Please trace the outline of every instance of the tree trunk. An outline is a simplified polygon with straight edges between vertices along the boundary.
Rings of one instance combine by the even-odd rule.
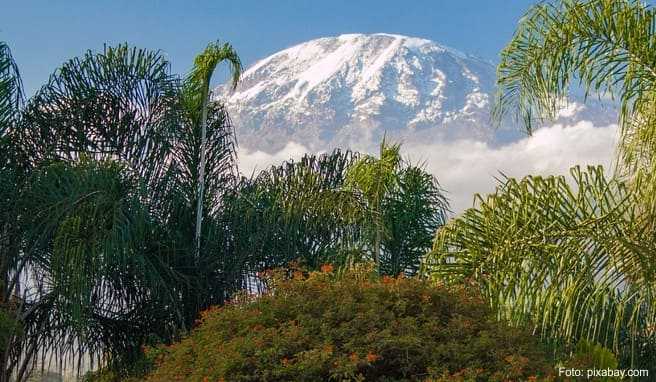
[[[380,273],[380,257],[381,245],[382,237],[380,228],[377,228],[376,233],[376,235],[374,243],[374,260],[376,268],[378,273]]]
[[[200,163],[199,174],[199,182],[197,206],[196,229],[196,249],[195,253],[194,264],[197,265],[200,256],[201,242],[201,233],[202,223],[203,205],[205,180],[206,148],[207,112],[208,114],[207,108],[209,95],[207,90],[203,93],[203,98],[200,123],[201,127]]]

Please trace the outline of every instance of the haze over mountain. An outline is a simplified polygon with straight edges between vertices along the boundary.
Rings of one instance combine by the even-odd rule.
[[[240,168],[245,174],[304,154],[328,151],[336,147],[375,152],[384,134],[403,143],[404,154],[417,162],[424,162],[450,193],[454,212],[470,206],[474,192],[492,192],[499,172],[512,176],[564,173],[573,165],[600,164],[610,167],[616,134],[617,112],[599,101],[571,101],[560,111],[558,119],[528,138],[509,120],[496,130],[489,118],[494,95],[496,70],[494,64],[429,40],[383,33],[377,34],[350,34],[316,39],[283,50],[257,62],[244,72],[238,88],[233,93],[223,86],[216,88],[213,95],[225,101],[236,128],[240,149]]]

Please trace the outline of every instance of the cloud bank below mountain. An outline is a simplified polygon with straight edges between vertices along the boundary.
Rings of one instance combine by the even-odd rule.
[[[475,193],[485,194],[493,192],[502,173],[510,177],[521,177],[531,174],[537,175],[566,174],[573,165],[602,165],[611,172],[617,138],[617,126],[595,127],[591,122],[582,121],[570,126],[556,125],[539,129],[534,135],[503,146],[494,147],[485,142],[467,139],[426,144],[407,144],[402,146],[402,155],[413,163],[421,163],[436,176],[443,188],[447,191],[453,212],[457,214],[472,206],[473,198]],[[240,171],[247,176],[273,165],[279,164],[286,160],[299,158],[311,151],[299,143],[289,142],[283,149],[271,154],[265,152],[240,149],[238,154]]]

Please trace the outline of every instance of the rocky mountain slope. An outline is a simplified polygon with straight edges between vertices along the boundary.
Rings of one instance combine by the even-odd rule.
[[[441,142],[459,139],[470,139],[495,144],[517,140],[522,134],[510,123],[497,130],[490,124],[490,108],[494,92],[495,70],[494,64],[428,40],[391,34],[350,34],[312,40],[281,51],[257,62],[246,70],[236,91],[231,93],[224,87],[215,88],[214,96],[225,100],[237,130],[240,146],[253,150],[276,152],[292,141],[302,145],[313,151],[327,150],[336,146],[367,150],[375,146],[384,134],[410,142]],[[615,122],[616,112],[595,104],[588,106],[572,102],[561,114],[560,122],[571,123],[584,119],[603,125]]]

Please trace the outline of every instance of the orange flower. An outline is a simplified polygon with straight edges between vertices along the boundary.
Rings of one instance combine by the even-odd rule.
[[[351,353],[349,357],[349,359],[353,362],[357,362],[359,359],[358,355],[355,353]]]
[[[289,359],[285,357],[285,359],[284,357],[281,361],[283,365],[284,366],[288,366],[290,361],[289,360]]]
[[[298,280],[304,279],[303,278],[303,273],[300,271],[294,271],[293,274],[293,279]]]
[[[334,269],[334,267],[330,264],[325,264],[320,267],[322,273],[331,273]]]
[[[376,362],[380,357],[380,356],[374,353],[370,352],[369,351],[366,357],[367,361],[370,363]]]
[[[386,275],[382,277],[382,282],[385,284],[389,284],[394,282],[394,278]]]

